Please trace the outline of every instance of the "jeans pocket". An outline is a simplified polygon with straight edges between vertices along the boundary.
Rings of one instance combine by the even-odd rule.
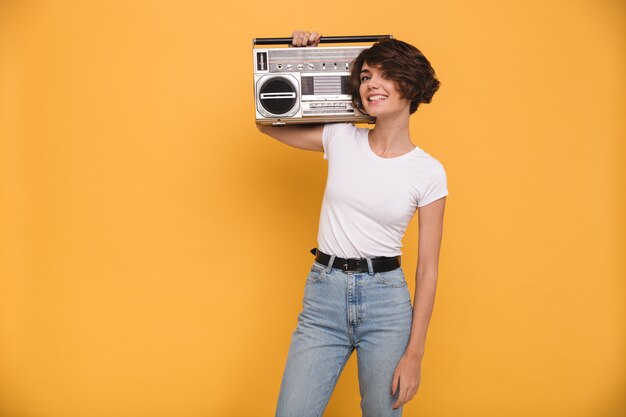
[[[389,287],[399,288],[408,286],[402,268],[397,268],[393,270],[385,272],[378,272],[374,274],[378,282]]]
[[[307,277],[307,283],[312,283],[321,281],[324,277],[326,273],[326,267],[316,262],[314,262]]]

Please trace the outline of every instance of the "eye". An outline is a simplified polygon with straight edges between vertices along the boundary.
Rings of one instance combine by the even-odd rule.
[[[369,80],[371,77],[367,75],[363,75],[362,77],[361,75],[361,82]]]

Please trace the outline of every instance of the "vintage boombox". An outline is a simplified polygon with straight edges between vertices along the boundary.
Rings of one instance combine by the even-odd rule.
[[[352,103],[349,84],[349,78],[352,62],[367,46],[309,47],[285,47],[265,48],[257,46],[267,45],[291,44],[293,38],[257,38],[253,40],[254,78],[256,124],[279,126],[294,124],[338,122],[358,122],[373,123],[374,119],[355,108]],[[344,36],[322,37],[319,43],[351,43],[372,42],[393,37],[390,35],[376,35],[372,36]]]

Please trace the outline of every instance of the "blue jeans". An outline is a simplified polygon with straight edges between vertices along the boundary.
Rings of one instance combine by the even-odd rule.
[[[402,406],[394,411],[391,406],[396,402],[399,390],[392,397],[391,392],[392,379],[396,366],[406,349],[410,334],[412,319],[412,305],[405,277],[401,268],[386,272],[374,273],[369,262],[369,272],[362,273],[348,272],[324,266],[315,261],[307,277],[302,310],[298,317],[298,324],[293,334],[279,394],[276,417],[321,417],[325,410],[340,374],[353,351],[357,351],[358,371],[362,416],[367,417],[402,416]]]

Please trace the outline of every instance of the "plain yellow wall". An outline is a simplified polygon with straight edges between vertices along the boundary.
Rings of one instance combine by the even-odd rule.
[[[311,2],[99,1],[2,1],[0,8],[0,417],[240,417],[273,415],[286,356],[312,258],[308,250],[315,245],[327,166],[320,153],[294,150],[258,133],[254,123],[251,50],[252,37],[287,36],[296,28],[315,29],[327,35],[390,33],[419,47],[431,61],[442,83],[440,91],[412,117],[411,132],[415,143],[445,164],[449,186],[436,303],[428,335],[420,392],[405,408],[405,416],[454,417],[614,417],[626,415],[626,226],[625,221],[626,5],[621,1],[485,1]],[[328,406],[326,417],[360,416],[356,358],[353,354]],[[417,217],[413,218],[403,242],[406,276],[413,277],[417,256]]]

